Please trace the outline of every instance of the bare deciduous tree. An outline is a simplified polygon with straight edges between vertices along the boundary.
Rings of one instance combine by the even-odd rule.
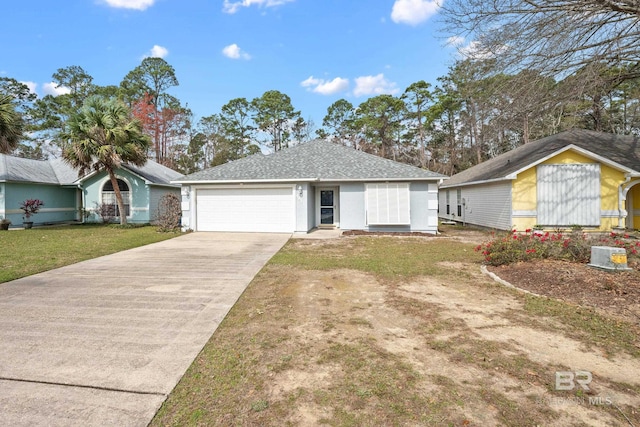
[[[619,76],[611,76],[621,81],[640,76],[640,3],[636,0],[449,0],[443,3],[442,14],[447,32],[474,39],[471,45],[466,46],[466,53],[479,58],[493,57],[501,71],[513,73],[526,69],[538,70],[545,75],[564,77],[584,67],[600,66],[619,69]]]

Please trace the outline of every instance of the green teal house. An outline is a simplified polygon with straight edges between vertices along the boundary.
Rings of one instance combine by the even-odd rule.
[[[38,213],[30,218],[36,225],[75,222],[101,222],[102,219],[98,212],[100,206],[112,206],[118,220],[120,213],[117,208],[113,186],[106,172],[93,172],[79,177],[78,172],[59,158],[45,161],[26,159],[0,154],[0,217],[8,219],[12,222],[12,227],[22,227],[23,213],[19,207],[25,199],[41,199],[45,204]],[[152,223],[157,214],[160,198],[166,194],[172,193],[180,197],[180,186],[170,182],[183,176],[181,174],[149,159],[142,167],[124,164],[116,172],[119,187],[123,196],[126,211],[127,221],[133,223]]]

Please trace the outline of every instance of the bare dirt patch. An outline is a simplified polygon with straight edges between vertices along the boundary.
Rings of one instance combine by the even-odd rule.
[[[614,355],[589,341],[574,324],[567,323],[562,316],[537,315],[527,308],[532,298],[504,288],[481,274],[471,246],[451,239],[351,237],[331,241],[291,242],[254,280],[159,412],[152,425],[432,425],[437,426],[640,425],[640,357],[619,350]],[[591,390],[555,391],[555,371],[592,371]]]

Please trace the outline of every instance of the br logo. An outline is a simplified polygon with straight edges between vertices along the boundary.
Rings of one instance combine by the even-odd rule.
[[[592,376],[591,372],[587,371],[559,371],[555,373],[555,390],[573,390],[577,384],[585,391],[589,391],[590,389],[588,385],[592,380]]]

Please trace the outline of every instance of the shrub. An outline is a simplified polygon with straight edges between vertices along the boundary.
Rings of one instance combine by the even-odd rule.
[[[95,211],[102,220],[103,224],[108,224],[114,222],[116,218],[116,212],[115,205],[103,203],[99,204],[96,201],[95,205],[96,205]]]
[[[557,231],[552,233],[548,232],[543,233],[526,230],[524,234],[519,234],[514,230],[510,233],[493,239],[476,247],[476,251],[481,251],[485,258],[485,262],[491,265],[501,265],[530,260],[544,258],[563,260],[585,263],[590,259],[591,245],[620,247],[626,249],[628,257],[640,259],[640,242],[631,240],[631,236],[617,234],[588,236],[577,227],[572,227],[572,231],[567,234]]]
[[[44,202],[38,199],[27,199],[21,203],[20,208],[23,212],[25,221],[30,221],[30,216],[37,214],[42,206],[44,206]]]
[[[182,211],[180,198],[176,194],[169,193],[161,197],[158,207],[158,211],[156,223],[159,232],[170,232],[178,230],[181,224]]]

